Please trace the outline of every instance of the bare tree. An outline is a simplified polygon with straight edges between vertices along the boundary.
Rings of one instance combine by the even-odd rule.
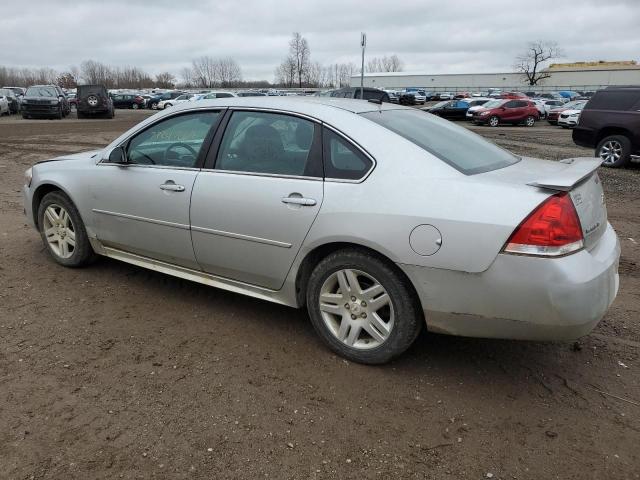
[[[161,72],[156,75],[155,80],[155,86],[159,88],[174,88],[176,81],[175,76],[169,72]]]
[[[215,59],[209,56],[203,56],[192,61],[192,66],[193,80],[197,87],[212,88],[216,85],[216,63]]]
[[[63,72],[58,75],[55,83],[62,88],[67,89],[76,88],[77,84],[77,80],[73,73],[69,72]]]
[[[82,80],[88,84],[102,84],[109,88],[115,87],[115,81],[113,71],[109,66],[93,60],[86,60],[81,63],[81,74]]]
[[[193,69],[189,67],[183,67],[180,75],[183,81],[180,86],[186,87],[188,88],[193,86],[195,82],[194,83],[193,74]]]
[[[295,60],[292,56],[288,56],[276,69],[275,73],[275,77],[276,84],[287,87],[294,87],[296,79],[297,65]]]
[[[539,81],[551,77],[550,73],[542,69],[545,63],[552,59],[562,56],[562,52],[555,42],[547,42],[539,40],[534,42],[529,43],[525,52],[516,58],[515,70],[525,75],[528,85],[532,86],[537,85]]]
[[[310,51],[307,40],[298,32],[294,32],[289,44],[290,57],[292,57],[296,65],[296,76],[299,88],[302,88],[304,78],[309,67],[310,59]]]
[[[368,61],[365,67],[365,71],[370,72],[399,72],[403,70],[403,63],[401,59],[395,54],[394,55],[381,57],[374,57],[369,60]]]
[[[232,87],[237,85],[242,79],[242,73],[239,64],[231,57],[217,59],[214,64],[215,78],[221,87]]]

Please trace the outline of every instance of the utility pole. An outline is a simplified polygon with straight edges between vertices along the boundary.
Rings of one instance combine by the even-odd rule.
[[[361,42],[362,54],[361,73],[360,99],[364,99],[363,93],[364,83],[364,60],[365,56],[366,38],[366,33],[361,33]]]

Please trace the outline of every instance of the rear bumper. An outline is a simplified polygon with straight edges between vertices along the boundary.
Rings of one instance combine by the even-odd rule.
[[[500,254],[486,272],[476,274],[404,265],[400,266],[415,286],[422,304],[428,329],[433,332],[474,337],[519,339],[526,340],[565,340],[578,338],[589,333],[602,318],[615,298],[619,286],[618,265],[621,246],[612,227],[608,225],[604,235],[591,251],[583,250],[565,257],[553,259]]]

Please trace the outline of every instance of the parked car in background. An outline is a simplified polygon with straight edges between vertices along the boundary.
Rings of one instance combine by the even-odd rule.
[[[200,100],[207,100],[219,98],[228,98],[237,97],[237,96],[234,92],[224,91],[213,91],[215,92],[210,92],[203,96]]]
[[[560,113],[558,120],[558,125],[564,128],[572,128],[576,126],[579,120],[580,115],[583,108],[585,104],[581,104],[565,110]]]
[[[563,90],[565,91],[559,91],[558,94],[563,97],[569,101],[576,99],[581,95],[577,92],[572,91],[568,90]]]
[[[539,112],[533,103],[528,100],[511,100],[505,99],[496,106],[489,106],[487,102],[483,108],[473,113],[472,121],[476,124],[486,124],[492,127],[496,127],[500,124],[509,123],[514,125],[518,124],[522,124],[532,128],[539,117]]]
[[[37,85],[29,87],[26,91],[21,103],[20,108],[23,118],[44,117],[62,119],[70,113],[70,107],[65,94],[59,86],[55,85]]]
[[[426,92],[422,90],[414,89],[408,89],[403,92],[407,94],[413,95],[414,99],[414,104],[419,104],[424,105],[427,100]]]
[[[529,97],[526,94],[522,92],[511,91],[507,91],[505,92],[501,92],[499,98],[504,99],[527,99],[528,101]]]
[[[182,103],[190,101],[191,98],[196,94],[186,93],[172,99],[164,100],[160,101],[157,106],[157,109],[162,110],[173,106]]]
[[[240,91],[236,93],[238,97],[252,97],[269,96],[265,93],[264,93],[257,91]],[[298,94],[294,92],[290,92],[286,95],[292,94],[296,96],[298,95]]]
[[[552,125],[557,125],[560,114],[566,110],[575,109],[585,105],[586,101],[582,100],[578,100],[570,102],[564,104],[560,101],[548,100],[546,107],[550,109],[547,114],[547,122]],[[550,103],[553,103],[553,109],[552,106]]]
[[[306,309],[319,338],[336,354],[364,364],[380,364],[399,356],[413,344],[422,328],[445,334],[530,340],[569,340],[588,334],[604,316],[618,292],[620,243],[607,218],[601,182],[596,174],[599,162],[589,158],[557,162],[516,156],[462,127],[412,108],[353,100],[315,99],[241,98],[185,103],[145,119],[102,149],[59,157],[39,163],[25,172],[23,207],[27,222],[39,232],[45,252],[62,267],[83,267],[101,255],[181,278],[288,306]],[[246,342],[245,331],[238,327],[236,339],[224,338],[229,344]],[[39,250],[31,247],[29,261],[41,262]],[[296,332],[280,330],[289,343]],[[116,285],[126,291],[125,276]],[[262,308],[255,301],[243,308]]]
[[[443,100],[450,100],[454,98],[454,95],[450,92],[442,92],[438,94],[438,99]]]
[[[364,100],[378,100],[382,102],[390,103],[390,96],[383,90],[370,87],[363,87],[363,94]],[[360,99],[361,97],[361,91],[360,87],[347,87],[332,91],[331,97],[343,98]],[[413,93],[410,93],[410,95],[415,97]]]
[[[76,108],[77,106],[77,93],[67,93],[67,99],[71,108]]]
[[[143,98],[139,94],[125,93],[117,93],[115,94],[111,94],[112,99],[114,108],[129,109],[139,109],[144,108],[145,103]]]
[[[104,85],[79,85],[77,88],[77,118],[81,119],[99,115],[108,118],[114,118],[115,112],[114,102]]]
[[[565,103],[569,100],[556,92],[546,92],[538,94],[538,97],[543,99],[560,101],[563,103]]]
[[[7,89],[12,90],[16,97],[20,98],[21,97],[25,95],[26,89],[22,87],[18,87],[4,86],[3,89]]]
[[[467,111],[465,115],[466,120],[472,120],[475,112],[486,108],[490,108],[501,105],[503,102],[503,100],[487,97],[481,97],[477,98],[483,103],[471,105]]]
[[[3,87],[0,91],[0,95],[4,96],[8,102],[9,113],[13,114],[18,113],[20,109],[21,101],[16,95],[14,90],[9,88]]]
[[[388,94],[390,103],[392,103],[399,104],[399,99],[398,92],[393,90],[383,90]]]
[[[574,143],[578,145],[595,149],[595,155],[601,159],[603,166],[617,168],[627,166],[632,159],[640,159],[640,85],[631,87],[609,87],[594,94],[582,110],[578,124],[574,129],[572,135]]]
[[[150,99],[146,103],[147,108],[154,109],[158,109],[158,105],[160,101],[174,99],[178,97],[183,94],[183,92],[177,91],[172,91],[170,92],[165,92],[152,95]]]
[[[466,118],[467,111],[473,106],[477,106],[480,107],[488,102],[490,99],[472,98],[468,98],[464,99],[445,101],[425,110],[437,116],[438,116],[452,120],[462,120]]]
[[[7,96],[3,95],[2,91],[1,93],[0,91],[0,116],[3,115],[10,115],[11,113],[9,108],[9,104]]]

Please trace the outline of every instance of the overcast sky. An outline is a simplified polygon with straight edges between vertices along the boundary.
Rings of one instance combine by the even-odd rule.
[[[176,74],[194,58],[204,55],[234,57],[241,66],[244,78],[273,80],[274,69],[286,54],[291,33],[299,30],[309,41],[312,60],[324,64],[360,61],[359,39],[361,30],[368,34],[367,56],[399,55],[408,71],[435,73],[464,73],[510,71],[516,57],[531,39],[556,41],[565,53],[563,62],[583,60],[640,60],[640,0],[556,1],[538,0],[395,1],[303,0],[254,1],[200,0],[26,0],[21,8],[5,6],[0,16],[0,66],[48,66],[61,70],[88,58],[119,66],[134,65],[155,73],[166,70]]]

